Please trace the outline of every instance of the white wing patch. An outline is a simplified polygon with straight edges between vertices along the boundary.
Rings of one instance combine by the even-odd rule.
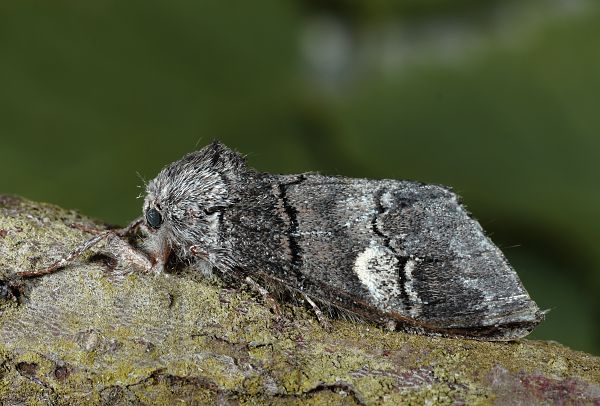
[[[372,242],[370,246],[357,256],[354,265],[354,272],[373,298],[373,304],[377,307],[383,310],[402,310],[402,304],[401,300],[402,292],[399,279],[397,274],[398,260],[394,254],[387,248]]]
[[[404,268],[404,272],[406,280],[405,285],[405,289],[406,293],[409,298],[411,303],[411,307],[409,310],[409,314],[414,318],[420,315],[422,306],[422,301],[418,296],[413,284],[413,277],[412,272],[414,271],[416,263],[418,262],[418,259],[409,259],[406,263]]]

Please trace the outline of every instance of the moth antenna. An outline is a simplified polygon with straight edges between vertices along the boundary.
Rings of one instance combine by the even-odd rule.
[[[72,262],[102,240],[115,232],[110,230],[98,234],[84,242],[69,253],[58,260],[48,267],[38,270],[17,272],[17,275],[24,277],[35,277],[53,273]]]
[[[144,177],[139,173],[141,172],[136,171],[136,174],[138,178],[142,181],[143,185],[138,185],[137,187],[144,190],[137,196],[138,199],[144,196],[141,194],[143,194],[147,187],[148,183]]]
[[[141,175],[139,171],[136,171],[136,173],[137,177],[141,180],[144,185],[144,187],[147,186],[147,182],[145,178]]]

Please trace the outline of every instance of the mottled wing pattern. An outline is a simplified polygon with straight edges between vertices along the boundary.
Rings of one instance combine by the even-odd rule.
[[[518,277],[501,252],[485,234],[478,222],[471,218],[452,192],[439,186],[393,183],[380,197],[381,205],[384,209],[377,222],[383,234],[390,238],[390,245],[407,260],[403,270],[404,281],[411,305],[409,312],[413,317],[444,328],[465,328],[473,331],[478,327],[487,326],[525,324],[533,323],[531,328],[541,320],[537,306],[529,297]]]
[[[382,322],[391,319],[398,321],[403,328],[450,335],[477,336],[488,339],[509,339],[525,335],[541,320],[541,314],[501,252],[485,235],[479,224],[468,215],[453,192],[443,187],[405,181],[352,179],[311,174],[276,176],[253,173],[254,178],[247,183],[257,185],[244,191],[237,210],[232,211],[226,224],[236,224],[225,237],[236,241],[239,259],[250,271],[271,276],[322,301],[354,312],[364,318]]]

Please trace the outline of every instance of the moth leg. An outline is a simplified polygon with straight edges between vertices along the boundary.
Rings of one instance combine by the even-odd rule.
[[[114,231],[114,235],[109,240],[109,245],[111,250],[118,258],[120,262],[124,262],[131,268],[136,268],[136,270],[147,273],[159,273],[163,271],[167,262],[170,252],[170,248],[166,245],[139,248],[130,242],[129,238],[137,235],[141,232],[148,234],[149,230],[145,224],[143,218],[139,217],[123,228]]]
[[[101,230],[88,227],[77,223],[69,226],[95,235],[49,266],[38,270],[17,272],[17,275],[27,278],[47,275],[55,272],[67,265],[71,263],[105,238],[114,237],[111,241],[119,240],[123,244],[119,244],[122,249],[129,254],[128,257],[133,263],[145,269],[150,269],[152,266],[149,259],[142,253],[134,248],[120,237],[136,234],[144,223],[141,217],[132,222],[125,228],[117,230]],[[132,251],[138,251],[136,255]],[[142,257],[145,256],[145,262]]]
[[[282,313],[277,302],[269,292],[250,277],[246,277],[245,282],[254,290],[262,296],[263,300],[273,311],[275,315],[279,316]]]
[[[127,240],[117,234],[113,234],[109,239],[108,244],[108,250],[117,260],[119,264],[124,263],[127,269],[132,269],[143,272],[151,272],[158,261],[154,261],[144,252],[130,244]],[[122,272],[123,267],[118,267],[122,270],[117,271],[118,274],[124,275],[132,272]]]
[[[30,271],[23,271],[17,272],[17,275],[24,277],[35,277],[50,274],[69,264],[99,242],[113,233],[111,230],[100,233],[89,239],[61,258],[46,268]]]
[[[302,295],[305,300],[309,303],[313,310],[317,318],[317,319],[321,325],[326,331],[330,331],[332,330],[332,326],[328,319],[324,316],[322,312],[318,306],[306,293],[302,292]]]
[[[138,217],[125,227],[121,229],[115,231],[116,234],[121,237],[137,235],[140,230],[141,229],[145,228],[144,221],[142,217]]]
[[[141,272],[152,273],[159,273],[163,271],[169,257],[170,251],[168,246],[164,245],[150,249],[141,249],[131,244],[128,238],[137,236],[141,232],[148,234],[149,231],[142,217],[138,217],[122,229],[115,230],[114,235],[109,241],[112,250],[119,259],[120,262],[124,262]]]

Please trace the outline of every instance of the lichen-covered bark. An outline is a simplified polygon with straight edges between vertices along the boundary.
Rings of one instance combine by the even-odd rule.
[[[93,261],[92,254],[106,249],[101,246],[64,270],[41,278],[22,280],[14,272],[45,266],[90,236],[67,225],[74,222],[100,226],[74,212],[13,197],[0,196],[0,398],[2,405],[21,404],[193,404],[234,403],[267,404],[422,404],[428,401],[441,404],[570,403],[600,403],[600,359],[550,342],[523,340],[505,343],[436,338],[384,331],[373,326],[346,320],[334,320],[331,333],[324,330],[310,311],[301,306],[281,302],[279,315],[249,290],[228,287],[218,280],[206,280],[186,270],[156,275],[135,274],[117,278],[103,261]]]

